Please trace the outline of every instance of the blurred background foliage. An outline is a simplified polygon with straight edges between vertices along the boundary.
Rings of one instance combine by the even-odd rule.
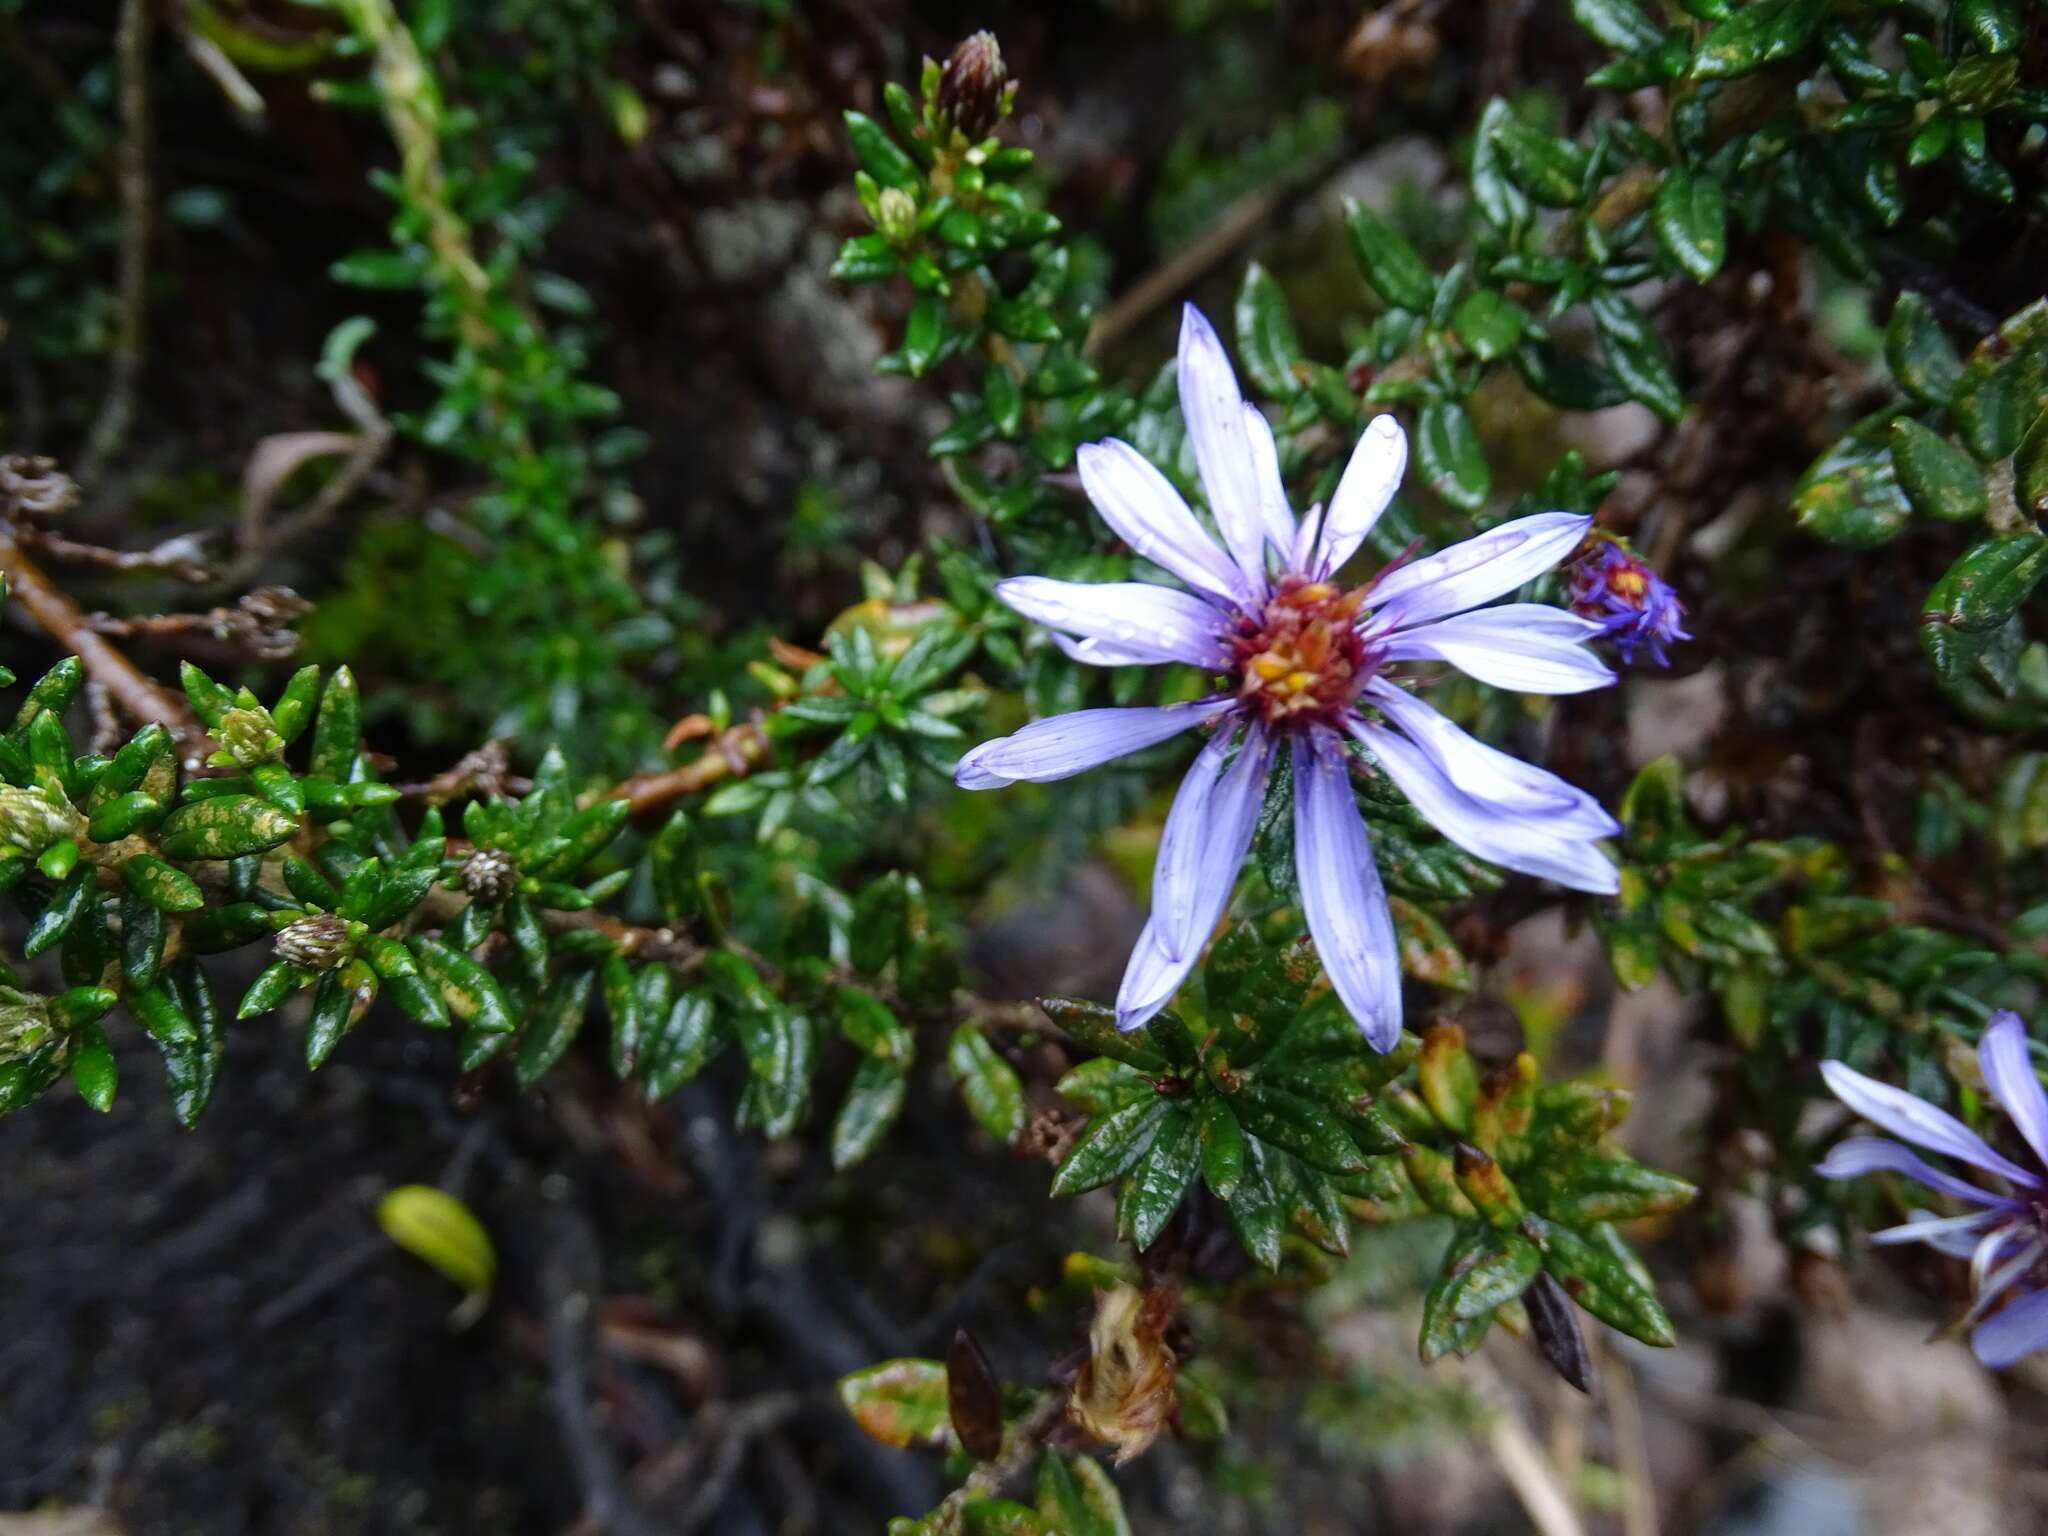
[[[1065,8],[569,0],[0,0],[0,548],[18,712],[0,743],[8,929],[0,1065],[5,1145],[0,1507],[91,1506],[120,1529],[926,1531],[2031,1529],[2045,1500],[2015,1465],[2042,1423],[2034,1377],[1999,1390],[1924,1327],[1968,1297],[1962,1264],[1853,1256],[1911,1192],[1821,1185],[1809,1168],[1846,1126],[1812,1067],[1834,1055],[1979,1117],[1970,1043],[1993,1006],[2040,1014],[2048,917],[2048,657],[2031,600],[2048,560],[2048,23],[2035,0],[1446,0],[1111,3]],[[1447,680],[1431,699],[1470,728],[1585,785],[1623,819],[1621,898],[1587,903],[1474,863],[1378,784],[1364,798],[1401,930],[1412,1034],[1385,1060],[1365,1054],[1301,948],[1286,849],[1269,849],[1178,1010],[1131,1038],[1101,1015],[1140,919],[1176,749],[994,797],[950,790],[960,747],[1054,710],[1194,696],[1199,679],[1078,668],[990,598],[999,574],[1142,575],[1079,495],[1075,444],[1119,434],[1197,491],[1166,360],[1182,299],[1219,319],[1300,506],[1324,499],[1370,414],[1402,417],[1414,472],[1371,546],[1382,559],[1538,509],[1593,513],[1678,588],[1693,639],[1611,691],[1547,703]],[[930,62],[985,25],[1003,48],[964,76]]]

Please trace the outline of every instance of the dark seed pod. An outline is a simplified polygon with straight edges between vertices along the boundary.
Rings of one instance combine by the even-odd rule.
[[[1545,1359],[1566,1382],[1591,1397],[1597,1388],[1594,1368],[1573,1303],[1558,1282],[1546,1272],[1539,1272],[1522,1297],[1534,1338]]]
[[[946,1357],[947,1392],[950,1420],[964,1450],[978,1462],[990,1461],[1000,1453],[1002,1437],[1001,1389],[983,1350],[967,1329],[958,1329],[955,1334]]]

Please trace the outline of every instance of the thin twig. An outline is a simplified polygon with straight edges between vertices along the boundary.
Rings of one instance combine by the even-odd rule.
[[[180,740],[190,761],[199,761],[211,748],[203,727],[182,698],[159,686],[102,636],[75,602],[52,582],[5,527],[0,527],[0,571],[5,573],[10,595],[55,642],[80,658],[89,676],[137,720],[164,723]]]
[[[1632,1365],[1623,1353],[1607,1346],[1603,1370],[1609,1419],[1614,1439],[1617,1467],[1625,1489],[1622,1512],[1624,1536],[1658,1536],[1657,1502],[1648,1459],[1643,1418]]]
[[[994,1459],[978,1464],[963,1483],[940,1504],[931,1523],[936,1532],[958,1532],[968,1502],[994,1496],[1020,1474],[1041,1449],[1046,1438],[1065,1417],[1067,1393],[1055,1390],[1046,1392],[1023,1419],[1005,1437],[1001,1451]]]
[[[1231,203],[1196,239],[1150,271],[1093,320],[1084,349],[1091,356],[1097,356],[1137,326],[1155,310],[1195,284],[1229,257],[1277,213],[1322,185],[1331,167],[1327,160],[1277,184],[1252,190]]]
[[[118,261],[118,305],[106,394],[80,457],[80,479],[94,485],[125,439],[131,421],[144,358],[151,202],[151,122],[147,55],[153,16],[151,0],[123,0],[115,41],[119,72],[119,102],[122,130],[116,161],[122,224]]]

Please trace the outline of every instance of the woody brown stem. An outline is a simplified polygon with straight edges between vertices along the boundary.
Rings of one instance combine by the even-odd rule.
[[[86,615],[24,551],[10,530],[0,528],[0,571],[5,574],[10,594],[53,640],[80,658],[89,676],[130,714],[141,721],[162,723],[173,731],[190,757],[206,740],[205,730],[183,699],[158,685],[94,629]]]

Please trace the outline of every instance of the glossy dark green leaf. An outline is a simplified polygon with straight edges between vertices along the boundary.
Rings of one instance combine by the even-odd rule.
[[[2010,317],[1975,347],[1965,362],[1952,402],[1953,419],[1962,441],[1983,461],[1990,464],[2013,453],[2024,431],[2048,406],[2048,300],[2039,300]]]
[[[922,178],[914,162],[900,149],[882,126],[861,113],[849,110],[842,114],[858,164],[880,185],[914,193],[921,191]]]
[[[323,692],[315,723],[309,765],[312,774],[343,784],[349,781],[359,749],[361,734],[361,707],[358,687],[350,669],[342,665],[331,675]]]
[[[95,1021],[74,1032],[69,1066],[73,1081],[84,1101],[94,1109],[103,1113],[110,1109],[115,1095],[118,1079],[117,1065],[103,1028]]]
[[[1368,284],[1388,307],[1421,313],[1429,308],[1435,284],[1432,274],[1408,240],[1386,220],[1358,200],[1347,198],[1342,205],[1354,255]]]
[[[1632,301],[1613,289],[1603,289],[1592,296],[1591,309],[1607,363],[1631,397],[1648,406],[1666,421],[1677,421],[1684,412],[1685,400],[1674,373],[1668,354],[1654,324]]]
[[[97,865],[81,862],[54,890],[30,925],[22,949],[22,955],[33,958],[55,946],[85,914],[88,906],[97,895]]]
[[[265,851],[287,841],[298,829],[297,819],[254,797],[231,796],[191,803],[172,812],[163,822],[157,834],[158,847],[170,858],[188,860],[232,858]]]
[[[1039,1006],[1063,1032],[1077,1042],[1104,1055],[1146,1070],[1162,1070],[1167,1063],[1145,1031],[1134,1031],[1127,1033],[1116,1030],[1116,1010],[1086,1000],[1051,996],[1038,999]]]
[[[1890,449],[1899,484],[1917,512],[1943,521],[1968,522],[1982,516],[1989,508],[1983,473],[1971,458],[1939,434],[1913,418],[1903,416],[1891,423]]]
[[[1924,606],[1924,624],[1974,632],[1993,630],[2012,617],[2048,572],[2048,539],[2037,532],[1979,542],[1956,561],[1932,589]]]
[[[1036,1510],[1050,1530],[1062,1536],[1132,1536],[1132,1527],[1114,1483],[1100,1463],[1089,1457],[1050,1453],[1041,1459],[1035,1491]]]
[[[832,1166],[839,1171],[850,1168],[870,1154],[881,1141],[902,1110],[906,1089],[905,1067],[891,1059],[866,1058],[859,1063],[833,1124],[831,1136]]]
[[[1482,1223],[1472,1222],[1461,1225],[1445,1254],[1439,1274],[1424,1299],[1420,1352],[1426,1363],[1448,1352],[1466,1352],[1470,1331],[1462,1326],[1491,1316],[1499,1307],[1520,1297],[1542,1268],[1542,1255],[1535,1244],[1515,1233],[1497,1231]]]
[[[166,922],[164,912],[129,889],[123,893],[120,903],[122,928],[121,961],[124,982],[131,988],[146,986],[156,980],[164,957],[166,936]]]
[[[1166,1098],[1156,1097],[1150,1101],[1138,1101],[1110,1115],[1092,1121],[1063,1160],[1053,1179],[1051,1192],[1057,1196],[1078,1194],[1121,1178],[1144,1156],[1172,1104]]]
[[[1653,205],[1652,229],[1662,252],[1696,282],[1705,283],[1717,273],[1726,255],[1726,194],[1718,177],[1680,167],[1667,172],[1659,185]]]
[[[429,937],[417,937],[410,942],[424,979],[436,987],[449,1011],[483,1033],[510,1033],[519,1024],[496,978],[474,958]]]
[[[1013,1067],[997,1053],[979,1027],[970,1023],[959,1026],[951,1035],[946,1058],[969,1109],[978,1123],[1001,1144],[1010,1145],[1023,1130],[1025,1115],[1024,1088]]]
[[[1675,1334],[1646,1272],[1611,1228],[1593,1226],[1582,1231],[1531,1218],[1543,1256],[1543,1266],[1581,1308],[1643,1343],[1666,1348],[1675,1343]]]
[[[515,1078],[522,1087],[530,1086],[548,1073],[561,1060],[583,1025],[595,976],[590,971],[577,971],[555,977],[536,1003],[522,1033],[515,1061]]]
[[[1366,1167],[1365,1159],[1352,1137],[1326,1110],[1301,1095],[1261,1082],[1248,1084],[1231,1097],[1231,1107],[1244,1130],[1250,1135],[1292,1152],[1314,1167],[1333,1173],[1357,1173]]]
[[[1234,1193],[1225,1203],[1233,1226],[1248,1253],[1268,1270],[1277,1270],[1281,1259],[1281,1238],[1288,1224],[1288,1212],[1268,1173],[1263,1149],[1256,1143],[1248,1145],[1245,1166]]]
[[[1268,396],[1283,400],[1300,392],[1303,386],[1295,368],[1304,358],[1285,297],[1276,281],[1255,261],[1248,266],[1235,303],[1235,322],[1239,353],[1253,379]]]
[[[902,948],[908,928],[911,902],[904,875],[893,871],[867,884],[856,899],[848,934],[849,956],[856,970],[869,977],[880,973]]]
[[[1208,1096],[1201,1101],[1199,1115],[1200,1162],[1204,1180],[1217,1196],[1228,1201],[1243,1176],[1246,1156],[1245,1135],[1235,1113],[1220,1096]]]
[[[2044,407],[2023,435],[2014,455],[2014,497],[2022,514],[2032,519],[2048,517],[2048,407]]]
[[[1859,423],[1820,456],[1793,487],[1790,501],[1802,528],[1827,542],[1855,549],[1875,548],[1898,536],[1910,522],[1913,508],[1899,482],[1890,446],[1890,413],[1881,411]]]
[[[1474,356],[1482,362],[1491,362],[1511,354],[1520,342],[1528,323],[1528,313],[1494,289],[1480,287],[1465,297],[1452,316],[1452,328]]]
[[[1491,472],[1471,421],[1463,406],[1451,401],[1433,401],[1423,406],[1413,443],[1416,465],[1422,476],[1441,497],[1462,511],[1473,512],[1483,507],[1491,490]]]
[[[659,1100],[669,1096],[703,1069],[723,1043],[717,1025],[717,1011],[712,998],[704,992],[692,992],[676,998],[664,1019],[648,1021],[640,1051],[639,1076],[649,1098]]]
[[[1699,79],[1725,79],[1747,74],[1795,54],[1813,39],[1828,11],[1826,0],[1756,0],[1714,26],[1698,44],[1691,73]]]
[[[1160,1121],[1149,1148],[1126,1177],[1119,1204],[1119,1217],[1124,1226],[1123,1235],[1141,1250],[1150,1247],[1176,1211],[1196,1175],[1202,1156],[1197,1118],[1186,1101],[1170,1100],[1167,1116]]]
[[[153,826],[164,813],[166,807],[156,797],[140,790],[134,790],[114,797],[94,812],[90,820],[88,834],[94,841],[104,843],[115,842],[133,833]]]
[[[1586,151],[1576,144],[1529,125],[1510,112],[1502,112],[1480,129],[1497,151],[1506,169],[1519,187],[1540,205],[1561,208],[1574,206],[1582,196],[1586,167]]]
[[[1630,397],[1618,378],[1600,363],[1543,339],[1525,341],[1514,354],[1515,368],[1529,388],[1544,399],[1566,410],[1596,410],[1619,404]]]
[[[1572,16],[1579,26],[1606,47],[1625,53],[1632,53],[1652,47],[1662,41],[1663,32],[1634,0],[1571,0]]]

